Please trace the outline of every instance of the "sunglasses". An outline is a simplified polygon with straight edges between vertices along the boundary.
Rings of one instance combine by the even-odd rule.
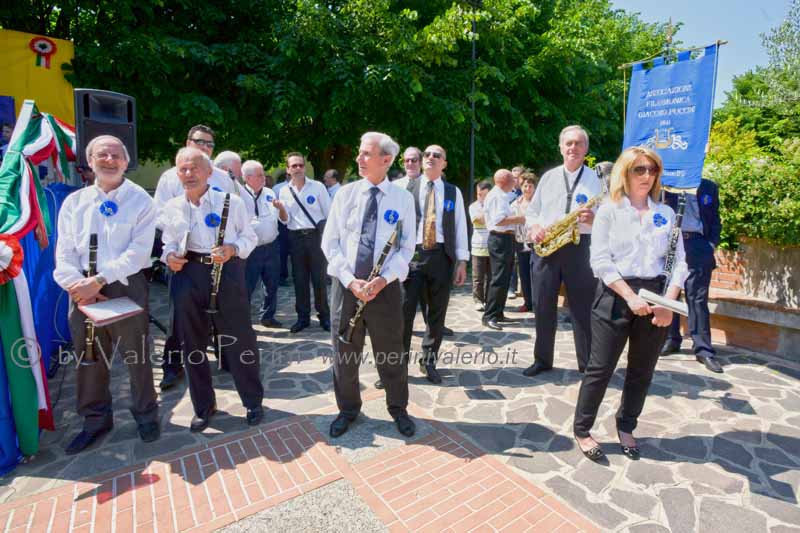
[[[206,146],[213,149],[215,147],[215,143],[216,142],[203,139],[188,139],[193,143],[202,146]]]
[[[647,173],[653,176],[657,176],[660,167],[652,165],[654,166],[636,166],[631,169],[632,173],[636,176],[642,177]]]
[[[414,157],[412,158],[405,158],[404,161],[406,163],[415,163],[419,162],[419,158]]]
[[[429,151],[425,151],[423,155],[427,158],[442,159],[444,155],[440,152]]]
[[[289,165],[289,168],[304,168],[305,165],[301,163],[302,164],[293,164]]]

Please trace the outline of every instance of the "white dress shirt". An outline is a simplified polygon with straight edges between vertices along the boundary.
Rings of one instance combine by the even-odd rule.
[[[348,287],[355,278],[354,273],[364,214],[371,194],[368,190],[374,186],[363,177],[360,181],[343,185],[334,199],[330,215],[322,237],[321,248],[328,261],[328,274],[339,279],[344,287]],[[408,265],[413,256],[415,246],[414,229],[416,225],[416,215],[413,197],[409,192],[392,185],[389,179],[385,178],[378,186],[381,191],[378,195],[378,219],[376,233],[373,265],[376,263],[386,243],[398,224],[402,224],[399,244],[394,247],[386,259],[380,274],[389,283],[395,280],[403,282],[408,274]]]
[[[405,189],[407,189],[410,179],[407,175],[402,176],[404,177],[399,178],[391,183],[396,186]],[[423,176],[421,174],[416,178],[413,179],[418,179]]]
[[[478,199],[470,205],[469,210],[470,218],[473,224],[473,229],[472,242],[471,242],[473,256],[477,251],[480,255],[485,256],[489,253],[487,251],[488,245],[488,230],[486,229],[485,218],[483,223],[476,222],[476,219],[484,217],[485,213],[484,205]]]
[[[314,229],[314,225],[308,218],[295,200],[292,192],[293,190],[316,223],[328,218],[331,204],[331,199],[325,186],[321,182],[305,177],[305,183],[300,191],[290,182],[280,190],[279,197],[288,212],[289,218],[287,225],[288,230]]]
[[[185,251],[208,254],[216,245],[219,226],[211,227],[206,222],[208,216],[213,213],[221,217],[224,204],[225,194],[209,187],[197,206],[188,200],[185,194],[168,201],[159,217],[163,230],[162,239],[164,244],[162,258],[165,263],[168,255],[173,252],[181,255]],[[224,239],[224,244],[235,244],[238,248],[238,257],[246,259],[256,245],[257,237],[251,225],[251,219],[248,215],[241,198],[231,193],[228,217]],[[181,250],[181,243],[188,231],[186,250]]]
[[[64,289],[85,277],[83,272],[88,270],[90,233],[98,234],[97,271],[109,284],[118,281],[127,285],[127,278],[152,264],[150,258],[154,237],[156,213],[153,201],[143,188],[125,178],[120,186],[106,194],[96,185],[77,190],[66,198],[59,213],[58,222],[58,236],[55,261],[54,280]],[[118,211],[110,216],[104,216],[100,211],[100,205],[107,201],[115,203]]]
[[[548,171],[543,175],[526,212],[526,226],[538,225],[544,228],[551,225],[566,216],[565,210],[567,198],[567,193],[564,182],[564,173],[566,172],[569,186],[573,187],[581,168],[569,173],[562,165]],[[584,165],[581,179],[573,192],[571,204],[569,210],[571,212],[579,208],[581,204],[591,199],[603,191],[602,184],[595,171]],[[589,234],[593,231],[591,224],[579,223],[579,230],[581,234]]]
[[[341,184],[337,182],[333,185],[327,189],[330,197],[333,198],[338,191],[341,187]]]
[[[466,217],[463,200],[460,190],[456,186],[456,198],[455,205],[449,207],[455,210],[455,231],[456,239],[455,248],[457,260],[462,261],[469,261],[469,250]],[[444,243],[443,223],[444,203],[444,181],[440,178],[433,180],[436,214],[436,243]],[[428,192],[428,184],[431,180],[424,174],[421,178],[419,189],[419,202],[422,214],[417,233],[417,246],[423,243],[425,209],[425,202]]]
[[[508,225],[498,226],[498,222],[508,217],[516,216],[515,210],[508,201],[508,193],[504,192],[499,186],[495,185],[487,195],[484,202],[484,208],[486,227],[489,232],[494,231],[513,234],[515,225]]]
[[[159,179],[154,195],[155,206],[159,216],[168,201],[176,197],[183,196],[184,190],[182,183],[177,174],[177,167],[174,167],[164,172]],[[213,167],[212,174],[208,181],[209,186],[221,191],[231,193],[236,193],[233,180],[231,180],[227,172],[217,167]],[[157,219],[156,226],[159,230],[163,230],[160,215]]]
[[[274,191],[264,186],[258,194],[254,194],[250,186],[244,185],[248,194],[254,202],[254,209],[257,208],[257,215],[254,213],[251,219],[251,224],[258,238],[258,246],[268,244],[274,241],[278,234],[278,226],[279,212],[277,208],[272,205],[272,201],[276,198]]]
[[[654,202],[648,197],[648,210],[640,217],[639,213],[626,196],[618,204],[607,199],[597,211],[593,226],[590,251],[590,263],[595,276],[602,280],[607,286],[624,277],[652,278],[663,274],[671,229],[675,219],[675,213],[668,205]],[[679,237],[677,245],[674,270],[668,284],[682,288],[689,273],[685,258],[683,239]]]

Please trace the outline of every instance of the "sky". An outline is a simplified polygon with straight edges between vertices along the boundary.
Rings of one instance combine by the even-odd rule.
[[[640,18],[646,22],[668,22],[671,16],[673,22],[683,23],[675,38],[682,41],[681,48],[706,45],[718,40],[727,40],[728,44],[720,48],[717,83],[714,106],[718,107],[724,103],[726,91],[731,91],[733,78],[759,66],[767,66],[768,57],[762,43],[761,35],[780,24],[788,12],[791,0],[671,0],[663,2],[656,2],[645,0],[611,0],[613,7],[627,11],[640,13]]]

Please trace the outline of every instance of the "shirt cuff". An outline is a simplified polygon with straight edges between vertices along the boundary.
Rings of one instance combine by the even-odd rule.
[[[386,281],[386,285],[388,285],[394,281],[398,279],[398,275],[390,269],[389,269],[381,274],[381,275]]]
[[[350,272],[348,268],[339,273],[338,277],[345,289],[349,290],[349,286],[355,278],[352,272]]]

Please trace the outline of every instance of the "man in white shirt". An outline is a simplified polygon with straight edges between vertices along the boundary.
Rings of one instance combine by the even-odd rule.
[[[426,330],[422,343],[422,355],[419,361],[420,369],[431,383],[439,384],[442,380],[435,366],[443,336],[443,330],[452,281],[459,287],[466,279],[466,263],[469,259],[469,250],[466,217],[462,195],[458,188],[442,179],[442,172],[447,167],[446,152],[439,144],[426,147],[423,156],[424,174],[410,184],[408,189],[414,199],[417,225],[416,247],[408,277],[404,283],[404,351],[409,354],[414,320],[419,299],[425,299]]]
[[[284,287],[290,286],[288,279],[289,273],[289,257],[290,253],[289,232],[285,224],[279,224],[278,231],[279,232],[278,241],[280,257],[280,269],[279,286]],[[272,188],[277,198],[280,198],[281,190],[286,186],[290,179],[284,167],[276,170],[275,184]]]
[[[215,167],[227,172],[229,177],[233,184],[233,192],[242,198],[250,216],[254,216],[254,205],[252,200],[252,196],[245,191],[243,183],[239,183],[243,180],[242,161],[238,153],[231,151],[224,151],[216,156],[213,163]]]
[[[305,174],[305,158],[301,153],[293,152],[287,155],[287,173],[291,179],[288,185],[281,189],[279,196],[289,215],[288,228],[292,262],[292,271],[295,293],[295,307],[297,314],[297,321],[290,329],[291,333],[296,333],[310,326],[310,297],[309,284],[313,284],[315,305],[321,328],[330,332],[330,316],[325,275],[326,263],[320,252],[320,241],[322,230],[329,213],[331,199],[325,186],[320,182],[308,178]]]
[[[156,215],[152,200],[144,189],[123,177],[130,158],[124,144],[117,137],[102,135],[91,140],[86,147],[87,162],[97,176],[94,185],[78,190],[67,197],[59,213],[54,279],[70,295],[69,323],[75,352],[81,361],[77,368],[77,412],[84,420],[82,431],[70,442],[65,451],[69,455],[82,451],[113,427],[112,395],[109,386],[113,352],[118,349],[128,369],[131,385],[131,408],[142,441],[149,442],[159,439],[158,411],[147,339],[148,329],[148,285],[142,270],[148,267],[154,234]],[[103,327],[88,328],[85,315],[77,306],[117,297],[129,297],[145,310],[141,313]],[[87,341],[92,343],[93,361],[87,357]],[[94,276],[87,276],[92,261],[96,263]]]
[[[247,260],[245,276],[248,294],[251,298],[260,279],[263,283],[264,288],[260,324],[265,327],[278,328],[283,326],[275,318],[280,263],[278,245],[278,219],[288,222],[288,213],[273,191],[265,186],[266,178],[262,165],[258,161],[250,160],[244,163],[241,168],[246,183],[245,189],[254,201],[254,212],[251,223],[258,239],[257,245]]]
[[[404,176],[392,182],[396,186],[407,189],[410,182],[412,182],[420,176],[422,167],[422,151],[418,148],[414,146],[408,146],[403,154],[403,164],[405,172]]]
[[[334,169],[329,169],[324,173],[323,178],[323,182],[327,189],[331,198],[333,198],[338,190],[341,188],[340,177],[338,170]]]
[[[206,353],[212,319],[220,340],[221,357],[227,361],[236,388],[247,411],[246,417],[248,425],[257,425],[263,417],[263,389],[260,377],[260,363],[255,334],[251,325],[247,294],[244,275],[246,259],[256,245],[257,238],[241,198],[232,193],[222,193],[209,187],[208,180],[213,170],[212,163],[206,154],[194,148],[183,148],[177,153],[176,164],[186,194],[168,201],[161,216],[163,228],[164,249],[162,259],[174,273],[171,285],[175,308],[174,330],[184,350],[190,394],[195,414],[190,425],[191,432],[203,431],[216,411],[216,405],[211,373]],[[221,265],[219,285],[215,286],[211,278],[216,264]],[[224,227],[224,243],[218,247],[217,242]],[[223,207],[227,198],[230,204],[228,210]]]
[[[333,311],[332,340],[334,351],[334,388],[339,414],[330,427],[330,435],[335,438],[343,434],[359,414],[362,405],[359,386],[359,370],[364,343],[365,333],[369,333],[379,375],[385,387],[388,410],[401,434],[407,437],[414,435],[415,425],[407,413],[408,395],[407,362],[403,355],[402,314],[402,284],[408,273],[408,264],[413,254],[416,224],[413,199],[408,192],[391,184],[386,174],[400,148],[386,133],[368,132],[362,136],[357,161],[361,180],[343,186],[335,198],[322,240],[322,249],[328,261],[328,273],[335,278],[332,284],[331,307]],[[370,278],[394,232],[397,232],[397,241],[389,249],[378,275]],[[360,319],[355,320],[357,308],[364,305]],[[350,331],[350,320],[356,322]]]
[[[597,282],[589,265],[591,234],[595,211],[580,207],[604,190],[595,172],[583,164],[589,148],[588,134],[582,127],[574,125],[563,128],[558,139],[564,164],[548,171],[542,177],[527,210],[526,219],[529,229],[529,237],[537,244],[544,239],[548,227],[564,218],[567,214],[579,210],[580,243],[576,245],[570,242],[549,256],[531,258],[532,293],[537,296],[534,304],[536,335],[534,353],[535,361],[523,374],[532,377],[553,367],[555,337],[557,325],[557,300],[561,282],[565,284],[572,323],[578,369],[582,374],[588,362],[591,344],[591,305]]]
[[[525,216],[517,215],[508,200],[508,193],[513,190],[515,179],[508,169],[500,169],[493,174],[495,185],[486,197],[484,204],[485,222],[489,234],[487,244],[490,261],[490,280],[482,322],[484,326],[498,331],[503,329],[500,323],[505,320],[504,311],[515,254],[515,226],[524,222]]]

